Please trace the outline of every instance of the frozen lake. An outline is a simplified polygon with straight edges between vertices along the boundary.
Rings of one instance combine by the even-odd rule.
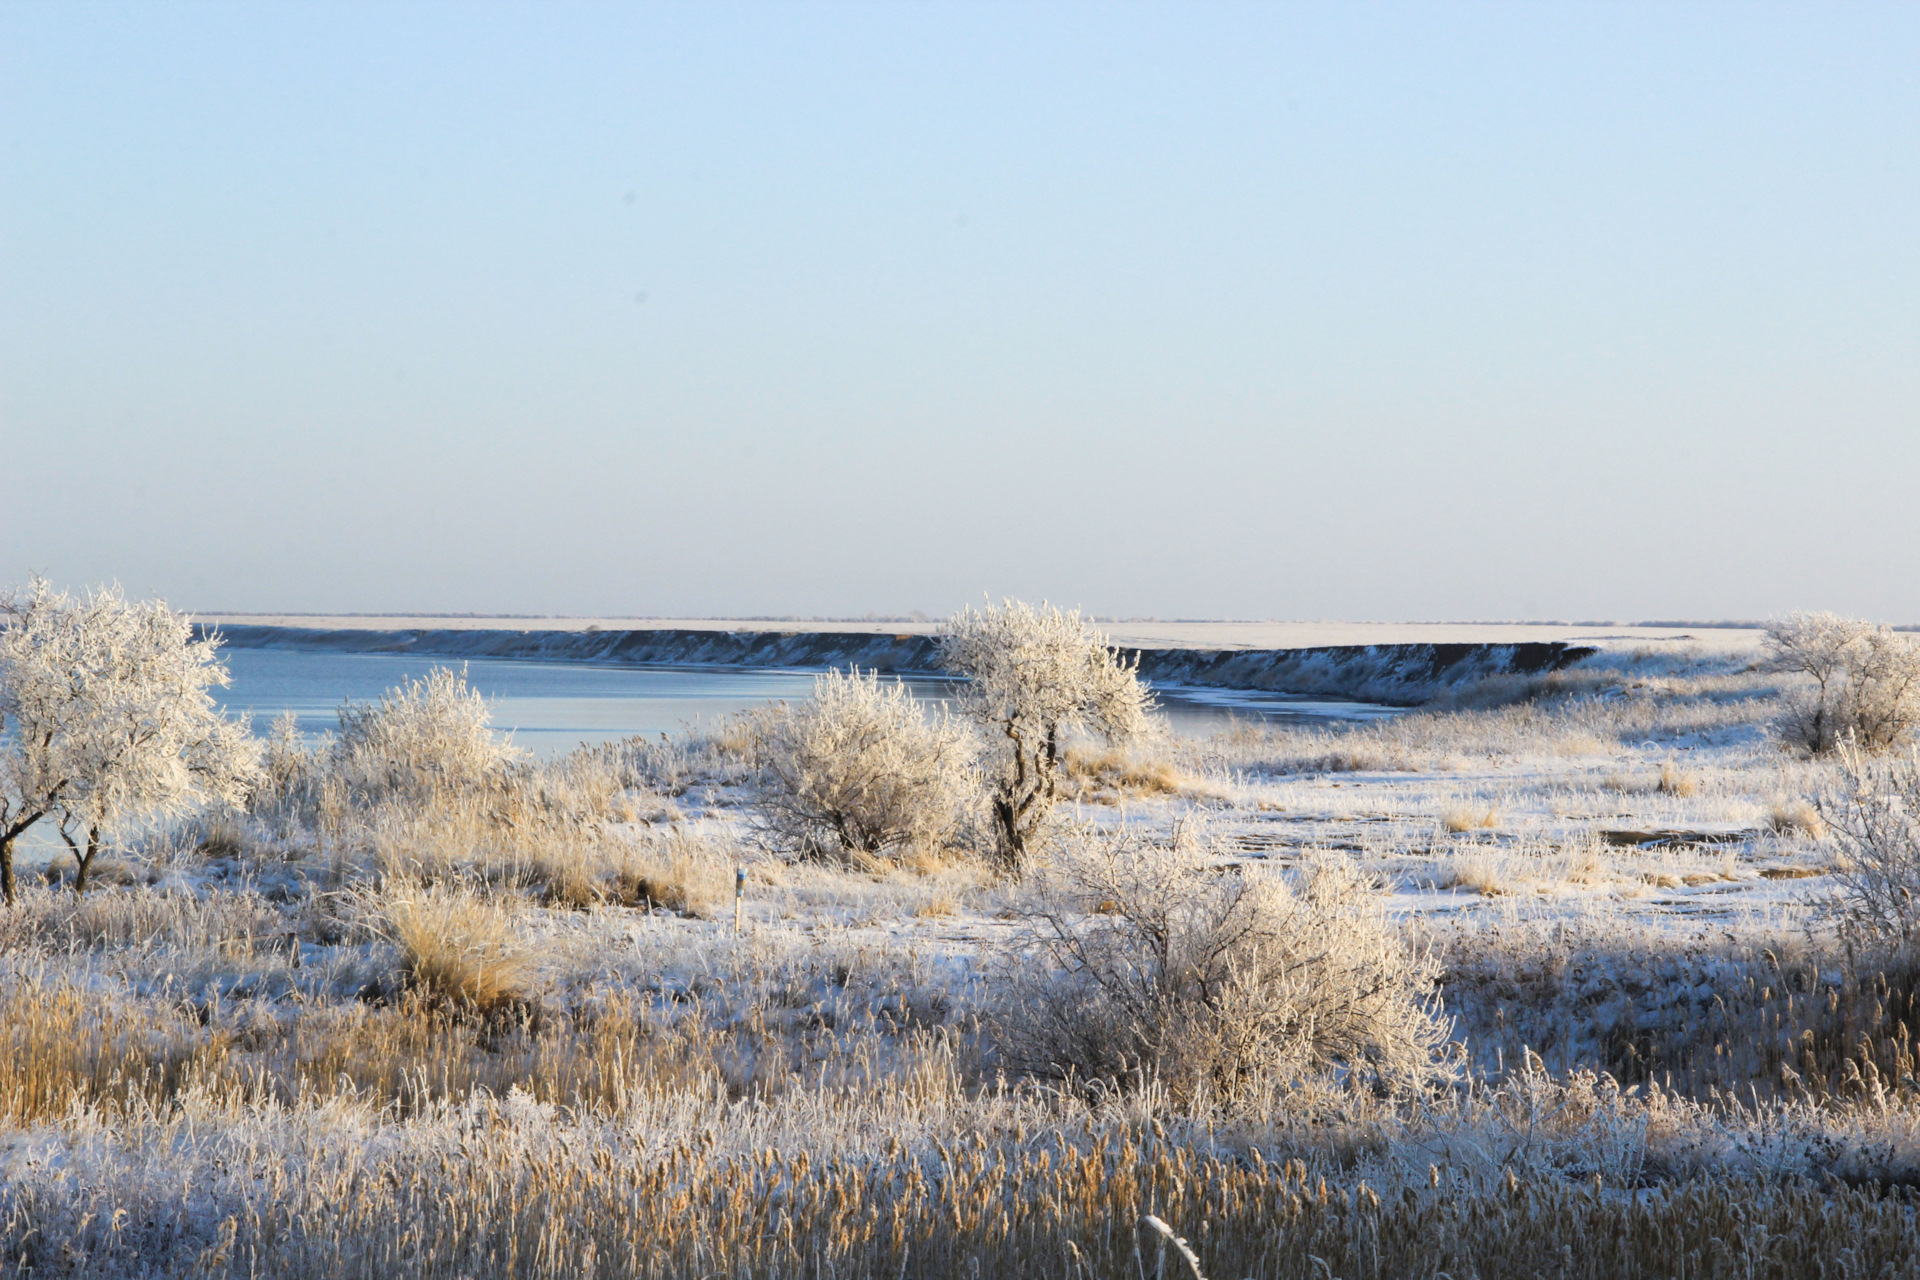
[[[515,743],[542,756],[559,755],[583,743],[602,743],[641,734],[671,733],[771,701],[808,698],[815,673],[782,669],[624,666],[474,659],[464,664],[468,682],[492,701],[495,728],[510,732]],[[294,711],[303,735],[314,736],[337,727],[336,713],[343,700],[370,701],[395,686],[442,665],[460,669],[461,662],[414,655],[371,655],[228,649],[222,652],[234,678],[231,688],[214,691],[229,711],[252,711],[257,733],[284,711]],[[1329,723],[1395,714],[1396,707],[1236,690],[1156,687],[1161,712],[1181,735],[1205,736],[1240,720]],[[945,699],[955,685],[938,678],[907,678],[905,682],[923,699]]]

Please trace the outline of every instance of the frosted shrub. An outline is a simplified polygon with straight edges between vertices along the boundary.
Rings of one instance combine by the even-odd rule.
[[[1150,696],[1135,672],[1077,612],[1007,601],[980,611],[964,610],[945,622],[939,638],[940,660],[945,668],[970,678],[959,699],[961,711],[979,726],[986,744],[992,818],[1002,865],[1017,876],[1023,869],[1058,797],[1063,732],[1089,731],[1115,744],[1127,741],[1146,729]]]
[[[339,712],[340,734],[333,748],[333,766],[340,779],[357,794],[372,799],[393,795],[416,799],[470,790],[493,778],[520,753],[496,739],[490,728],[490,711],[485,697],[468,686],[463,674],[437,666],[426,677],[392,689],[373,704],[348,704]]]
[[[1036,877],[1028,910],[1030,951],[1001,1024],[1003,1050],[1013,1065],[1039,1074],[1124,1084],[1156,1081],[1181,1095],[1230,1101],[1267,1081],[1285,1084],[1340,1068],[1361,1079],[1401,1086],[1442,1074],[1449,1027],[1437,1008],[1437,963],[1409,949],[1383,916],[1376,887],[1344,861],[1320,862],[1293,880],[1276,873],[1219,867],[1220,857],[1187,827],[1166,847],[1130,836],[1081,834],[1061,846]]]
[[[1789,695],[1778,729],[1788,741],[1815,754],[1831,753],[1847,738],[1866,751],[1883,751],[1908,737],[1920,722],[1920,644],[1885,627],[1824,612],[1794,614],[1767,627],[1767,642],[1773,668],[1806,676],[1811,686]]]
[[[218,640],[194,640],[191,621],[158,601],[129,602],[117,588],[98,588],[78,600],[37,579],[0,601],[7,622],[0,632],[0,893],[10,905],[16,896],[13,856],[15,841],[38,821],[52,816],[77,862],[76,890],[82,890],[102,844],[123,824],[208,803],[239,804],[258,775],[259,748],[244,723],[226,719],[207,690],[228,684],[228,673],[217,657]]]
[[[798,705],[781,704],[757,713],[754,720],[754,751],[762,789],[758,808],[763,829],[777,847],[796,853],[832,852],[844,857],[873,856],[912,845],[935,846],[951,837],[974,785],[973,742],[965,728],[942,715],[930,720],[902,683],[882,681],[874,674],[832,672],[816,678],[813,698]]]
[[[1886,945],[1912,956],[1920,935],[1920,756],[1914,748],[1904,755],[1875,759],[1849,743],[1841,744],[1839,778],[1818,800],[1819,815],[1842,856],[1833,874],[1837,889],[1833,905],[1841,918],[1843,931],[1858,942]]]

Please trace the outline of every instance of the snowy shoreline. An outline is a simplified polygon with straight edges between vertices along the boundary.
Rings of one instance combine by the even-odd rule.
[[[417,654],[460,659],[503,659],[596,664],[814,669],[854,666],[896,675],[936,672],[933,637],[907,632],[720,630],[663,627],[601,630],[434,628],[293,627],[239,623],[216,627],[231,648],[356,654]],[[1544,675],[1599,653],[1597,647],[1560,641],[1522,640],[1498,643],[1476,642],[1339,645],[1262,649],[1123,646],[1123,652],[1139,660],[1141,675],[1155,684],[1350,697],[1409,706],[1491,677]]]

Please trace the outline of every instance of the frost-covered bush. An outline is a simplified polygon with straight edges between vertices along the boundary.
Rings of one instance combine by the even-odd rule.
[[[1817,799],[1819,814],[1841,856],[1833,873],[1836,890],[1833,905],[1842,919],[1843,932],[1863,943],[1887,945],[1912,957],[1920,935],[1920,749],[1889,757],[1874,758],[1848,742],[1840,746],[1838,781]]]
[[[339,713],[340,733],[333,747],[333,769],[345,785],[364,798],[394,795],[414,799],[469,790],[491,779],[519,754],[492,734],[487,699],[468,685],[463,674],[438,666],[425,677],[392,689],[374,703],[345,705]]]
[[[225,718],[207,690],[230,681],[215,639],[194,640],[192,623],[159,601],[129,602],[117,587],[98,588],[77,599],[37,579],[0,600],[7,624],[0,628],[0,892],[9,904],[15,901],[14,844],[35,823],[52,816],[77,862],[76,890],[83,890],[97,854],[116,829],[132,821],[210,803],[239,804],[258,775],[259,747],[244,723]]]
[[[1034,880],[1026,912],[1030,928],[1000,1028],[1002,1050],[1013,1065],[1038,1074],[1128,1085],[1154,1081],[1185,1097],[1208,1096],[1225,1102],[1260,1086],[1304,1080],[1336,1069],[1393,1086],[1418,1082],[1449,1070],[1442,1052],[1450,1031],[1436,1000],[1437,963],[1411,949],[1384,917],[1376,886],[1345,861],[1320,862],[1297,877],[1220,865],[1223,856],[1187,827],[1166,847],[1128,835],[1081,834],[1063,842]]]
[[[1058,797],[1063,732],[1089,731],[1113,743],[1125,742],[1146,729],[1151,698],[1135,672],[1077,612],[1007,600],[979,611],[966,609],[947,620],[940,633],[939,652],[943,667],[969,678],[958,702],[962,713],[979,725],[986,746],[992,817],[1000,860],[1013,874],[1021,873]]]
[[[1795,614],[1767,626],[1767,643],[1773,668],[1806,676],[1811,686],[1789,695],[1778,729],[1788,741],[1815,754],[1831,753],[1846,739],[1868,752],[1884,750],[1908,738],[1920,723],[1920,643],[1882,626],[1825,612]]]
[[[796,706],[783,703],[755,714],[754,751],[761,787],[758,810],[762,828],[775,846],[789,852],[869,857],[915,845],[936,846],[952,836],[975,784],[973,738],[964,727],[941,714],[930,718],[900,681],[882,682],[875,673],[833,672],[815,678],[813,698]]]

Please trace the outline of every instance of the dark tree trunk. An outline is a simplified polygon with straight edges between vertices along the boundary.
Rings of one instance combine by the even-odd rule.
[[[101,827],[97,824],[88,826],[85,851],[64,822],[60,829],[60,834],[76,861],[77,871],[75,885],[76,894],[85,891],[90,870],[101,845]]]
[[[101,831],[97,825],[89,828],[85,852],[82,856],[76,851],[78,867],[75,885],[76,895],[86,889],[90,870],[100,847]]]
[[[15,837],[11,835],[0,835],[0,893],[6,905],[11,906],[16,902],[16,885],[14,865],[14,847]]]
[[[1027,842],[1021,828],[1020,817],[1013,798],[998,795],[991,803],[998,831],[1002,862],[1007,873],[1017,879],[1024,867],[1027,851]]]
[[[1009,728],[1008,735],[1014,742],[1014,777],[1002,782],[992,804],[1002,863],[1006,872],[1016,880],[1025,872],[1035,833],[1050,811],[1057,791],[1058,751],[1057,728],[1049,729],[1039,749],[1030,755],[1023,739]]]

